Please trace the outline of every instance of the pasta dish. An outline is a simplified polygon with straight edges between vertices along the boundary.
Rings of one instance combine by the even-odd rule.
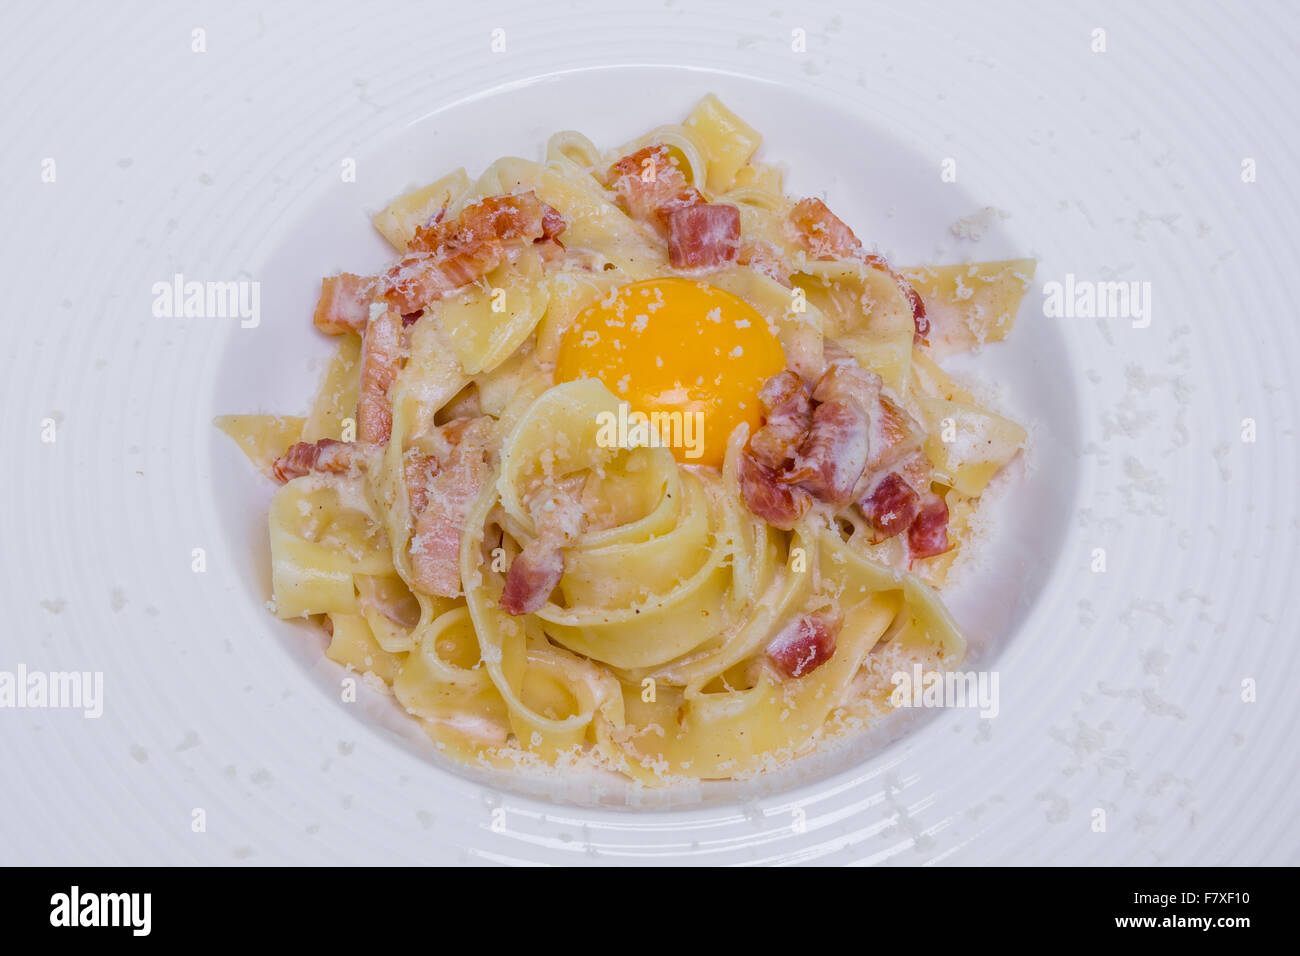
[[[966,642],[937,593],[974,533],[981,496],[1027,441],[1024,428],[987,408],[937,361],[1006,337],[1035,266],[1031,259],[899,269],[867,247],[821,199],[786,197],[780,168],[755,158],[760,135],[711,94],[684,119],[605,153],[574,131],[551,137],[542,162],[503,157],[474,180],[461,169],[397,199],[373,218],[396,257],[380,274],[325,277],[313,322],[338,348],[308,416],[230,415],[217,422],[279,486],[268,511],[274,612],[281,618],[310,618],[328,633],[328,657],[388,690],[442,751],[461,762],[500,768],[606,768],[647,786],[755,775],[888,715],[894,673],[951,669],[962,661]]]

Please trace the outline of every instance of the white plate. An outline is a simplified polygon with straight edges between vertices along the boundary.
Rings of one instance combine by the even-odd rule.
[[[1295,668],[1295,392],[1285,374],[1300,356],[1284,293],[1296,201],[1281,172],[1293,143],[1268,117],[1297,85],[1284,69],[1244,100],[1201,89],[1196,109],[1147,88],[1211,36],[1228,71],[1243,69],[1238,46],[1254,45],[1256,69],[1285,53],[1266,23],[1188,22],[1156,44],[1144,20],[1108,23],[1109,53],[1090,52],[1092,23],[985,22],[953,7],[937,36],[928,17],[875,23],[811,8],[791,17],[633,10],[551,19],[520,5],[487,20],[464,14],[441,26],[438,57],[405,58],[391,48],[403,14],[290,16],[270,22],[234,10],[200,25],[169,14],[144,38],[109,26],[54,86],[32,92],[44,108],[0,119],[23,188],[4,258],[41,304],[17,330],[4,416],[19,436],[3,519],[9,597],[18,619],[0,667],[104,672],[104,717],[49,710],[0,710],[0,758],[27,771],[23,787],[7,779],[6,862],[639,861],[1296,862],[1300,835],[1284,808],[1297,766],[1286,732],[1300,709],[1277,677]],[[866,738],[760,782],[646,796],[619,786],[473,779],[441,765],[387,700],[344,705],[317,635],[269,616],[263,514],[271,490],[209,424],[220,412],[303,410],[329,347],[309,330],[320,275],[378,267],[386,256],[364,213],[459,164],[475,171],[500,154],[538,155],[549,132],[576,127],[604,146],[676,119],[711,89],[765,134],[764,157],[786,163],[792,192],[818,194],[898,263],[1038,255],[1039,274],[1012,339],[965,365],[996,385],[1003,408],[1034,425],[1030,469],[998,503],[998,527],[950,600],[977,647],[973,665],[999,672],[1001,713],[991,722],[957,710],[931,716],[893,744]],[[260,280],[263,324],[152,318],[150,286],[180,270],[191,278]],[[1041,284],[1067,275],[1152,282],[1153,324],[1044,317]],[[107,54],[147,66],[112,100],[93,79]],[[43,26],[37,16],[7,38],[13,75],[31,68]],[[1008,214],[976,243],[950,228],[987,205]],[[506,30],[507,54],[487,52],[496,26]],[[792,29],[808,31],[809,53],[790,51]],[[1246,156],[1258,159],[1259,183],[1240,181]],[[39,183],[44,157],[56,159],[57,181]],[[194,27],[206,29],[207,53],[190,52]],[[956,159],[958,182],[940,181],[944,159]],[[1243,418],[1255,419],[1258,441],[1240,441]],[[39,441],[45,418],[56,419],[57,442]],[[1241,682],[1258,681],[1257,702],[1242,702]],[[356,160],[357,183],[338,177],[345,159]],[[202,548],[207,571],[192,573],[193,548]]]

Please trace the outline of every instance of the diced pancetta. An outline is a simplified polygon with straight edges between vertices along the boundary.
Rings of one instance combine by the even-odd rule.
[[[837,636],[843,625],[843,613],[836,607],[803,615],[787,624],[768,644],[766,653],[781,674],[788,678],[799,678],[811,672],[831,658],[834,654]]]
[[[877,472],[890,468],[897,462],[921,448],[924,436],[922,426],[903,408],[882,392],[869,409],[871,449],[867,464],[867,472]]]
[[[369,321],[363,333],[360,367],[360,379],[357,412],[357,436],[361,442],[386,443],[392,428],[391,391],[401,364],[403,347],[402,320],[399,314],[390,309]]]
[[[535,612],[541,608],[559,583],[564,571],[564,550],[581,532],[585,522],[581,499],[583,479],[575,476],[560,482],[558,486],[533,498],[528,504],[534,522],[536,534],[513,560],[507,573],[499,605],[507,614],[518,615]]]
[[[705,202],[701,193],[687,182],[685,175],[672,160],[670,152],[663,144],[652,144],[619,159],[610,168],[607,181],[623,207],[633,219],[651,224],[663,237],[668,235],[668,218],[674,210]]]
[[[461,532],[470,508],[490,475],[488,460],[493,432],[493,419],[486,417],[454,420],[437,429],[436,439],[443,443],[437,454],[407,463],[405,474],[414,527],[409,547],[413,586],[422,592],[445,597],[455,597],[460,593],[459,554]]]
[[[726,204],[708,203],[698,189],[688,183],[685,174],[673,161],[669,149],[662,144],[652,144],[619,159],[610,168],[606,181],[632,219],[647,223],[668,240],[670,265],[683,269],[714,268],[736,260],[740,247],[740,209]],[[755,246],[750,252],[750,262],[758,252]]]
[[[796,455],[792,466],[779,476],[782,482],[800,486],[821,501],[837,506],[847,504],[852,498],[852,492],[865,467],[868,450],[867,421],[862,411],[853,404],[839,401],[828,401],[818,404],[814,410],[810,428]]]
[[[481,242],[531,241],[555,238],[565,227],[565,220],[559,212],[542,201],[531,191],[488,197],[465,207],[455,219],[439,219],[418,228],[408,247],[408,251],[439,254],[452,246],[464,247]]]
[[[852,229],[835,215],[822,200],[810,196],[797,202],[789,214],[789,219],[803,245],[816,259],[855,258],[862,256],[862,246]]]
[[[750,450],[758,461],[769,469],[781,471],[792,462],[812,423],[812,410],[808,391],[799,375],[790,370],[786,370],[767,380],[759,391],[758,398],[763,411],[764,424],[755,432],[750,441]]]
[[[878,480],[870,491],[858,502],[861,511],[881,539],[892,537],[908,529],[918,515],[920,508],[920,495],[898,473],[890,471]]]
[[[403,315],[414,313],[451,292],[480,278],[507,259],[510,250],[535,241],[562,249],[557,238],[567,224],[559,212],[529,192],[490,197],[466,207],[457,218],[434,220],[418,228],[408,248],[408,254],[387,272],[383,281],[383,299]]]
[[[384,277],[383,299],[401,314],[416,312],[453,291],[485,275],[505,259],[505,250],[501,244],[484,242],[464,247],[446,250],[443,254],[421,253],[406,256],[388,270]]]
[[[325,473],[340,474],[349,471],[356,459],[357,446],[353,443],[324,438],[313,443],[300,442],[293,445],[272,464],[272,471],[276,479],[283,483],[311,473]]]
[[[879,397],[880,377],[853,364],[836,362],[832,364],[819,381],[813,392],[814,408],[810,427],[798,450],[792,466],[781,475],[781,481],[798,484],[818,499],[838,507],[853,501],[853,492],[867,464],[869,449],[869,428],[868,409]]]
[[[735,259],[740,237],[740,213],[735,206],[713,203],[700,203],[673,209],[668,216],[669,237],[668,242],[670,264],[677,268],[715,268]]]
[[[907,298],[913,315],[916,338],[925,342],[930,327],[923,300],[907,279],[893,269],[885,258],[876,254],[866,254],[861,243],[851,228],[836,216],[819,198],[805,198],[796,203],[788,218],[802,244],[816,259],[852,258],[857,259],[888,274]]]
[[[946,503],[941,496],[933,492],[927,492],[921,499],[918,513],[908,529],[907,533],[909,552],[912,558],[925,558],[944,553],[952,547],[948,534],[949,511]]]
[[[784,258],[770,243],[756,240],[746,240],[739,244],[735,260],[738,265],[747,266],[767,276],[787,288],[791,286],[791,271]]]
[[[779,473],[763,465],[747,451],[739,455],[738,470],[738,480],[743,499],[750,512],[775,527],[787,530],[791,529],[812,505],[812,496],[803,488],[779,481]]]
[[[327,334],[338,335],[349,331],[360,334],[368,321],[370,307],[375,295],[377,280],[372,277],[364,277],[348,273],[342,273],[322,279],[322,289],[313,320],[316,327]]]

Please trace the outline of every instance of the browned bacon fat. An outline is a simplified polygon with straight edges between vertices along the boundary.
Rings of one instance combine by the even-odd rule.
[[[831,658],[835,650],[837,636],[843,625],[843,614],[837,607],[804,615],[788,623],[768,644],[766,653],[781,674],[788,678],[799,678],[811,672]]]
[[[352,466],[357,448],[355,444],[342,442],[334,439],[324,438],[313,443],[300,442],[293,445],[272,464],[272,471],[276,479],[283,483],[314,472],[339,474],[348,471]]]

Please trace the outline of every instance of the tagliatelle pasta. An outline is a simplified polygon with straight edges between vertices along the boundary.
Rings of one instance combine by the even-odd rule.
[[[219,422],[254,462],[282,482],[268,514],[274,608],[281,618],[312,618],[330,631],[329,658],[382,681],[442,751],[467,764],[512,768],[599,766],[646,785],[753,775],[884,715],[894,671],[955,666],[966,642],[938,596],[990,480],[1023,448],[1025,429],[980,404],[943,371],[934,358],[1006,337],[1035,264],[1030,260],[895,270],[819,200],[787,198],[779,170],[756,159],[760,135],[711,94],[679,125],[663,126],[618,149],[603,152],[577,132],[555,134],[541,162],[502,158],[473,180],[461,169],[398,199],[374,218],[398,258],[383,274],[325,278],[315,324],[340,342],[315,405],[305,418],[233,415]]]

